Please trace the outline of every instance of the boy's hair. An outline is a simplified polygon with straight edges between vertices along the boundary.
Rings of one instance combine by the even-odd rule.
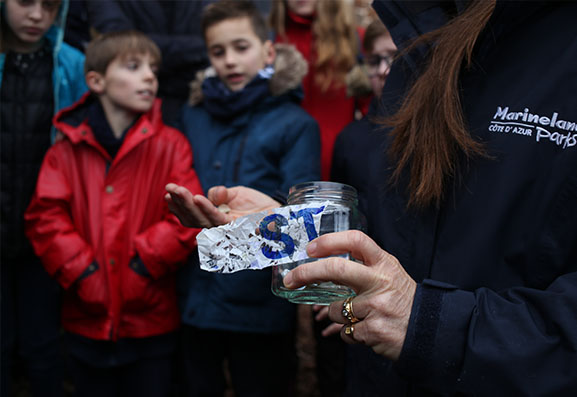
[[[390,33],[383,23],[378,19],[376,19],[368,25],[365,32],[362,44],[364,53],[370,53],[373,49],[374,43],[378,37],[385,36],[390,37]]]
[[[269,29],[266,21],[260,12],[251,0],[220,0],[205,7],[202,14],[201,26],[204,37],[206,38],[206,32],[209,27],[226,20],[245,17],[249,18],[252,28],[257,37],[263,42],[269,39],[268,33]]]
[[[97,36],[87,45],[85,52],[85,65],[84,69],[85,73],[92,71],[105,74],[108,66],[119,56],[123,57],[132,54],[148,54],[160,64],[161,58],[161,52],[157,45],[143,33],[135,30],[122,31],[105,33]]]

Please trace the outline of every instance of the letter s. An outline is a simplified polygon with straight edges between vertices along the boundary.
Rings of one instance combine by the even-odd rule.
[[[284,244],[284,249],[280,251],[274,251],[269,247],[265,245],[261,248],[261,251],[266,258],[273,259],[279,259],[293,254],[295,247],[294,240],[287,234],[279,231],[280,227],[288,224],[287,218],[279,214],[273,214],[266,217],[260,222],[259,229],[260,233],[266,240],[279,241]],[[274,222],[277,227],[275,231],[271,231],[268,229],[268,225]]]

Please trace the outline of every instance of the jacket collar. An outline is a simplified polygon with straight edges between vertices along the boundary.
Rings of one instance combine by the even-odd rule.
[[[272,96],[280,96],[291,92],[299,88],[308,69],[307,63],[302,56],[294,46],[290,44],[275,43],[276,57],[274,63],[274,74],[269,81],[269,89]],[[198,73],[196,80],[190,83],[190,90],[189,103],[192,107],[203,101],[202,84],[204,79],[215,75],[213,68],[210,68]]]
[[[95,148],[107,159],[111,158],[107,152],[99,143],[95,137],[91,127],[87,122],[89,108],[92,102],[97,100],[95,96],[88,91],[80,100],[73,105],[60,111],[54,118],[54,125],[57,130],[72,143],[76,145],[85,143]],[[141,116],[126,133],[123,143],[115,158],[120,158],[142,142],[154,136],[163,125],[161,113],[161,100],[157,98],[149,111]]]

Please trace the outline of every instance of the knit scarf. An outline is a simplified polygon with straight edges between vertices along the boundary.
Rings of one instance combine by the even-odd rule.
[[[231,91],[217,76],[209,77],[204,80],[202,85],[203,99],[205,109],[213,116],[220,119],[231,119],[253,107],[266,97],[270,95],[269,86],[269,81],[274,74],[274,70],[272,66],[268,66],[259,71],[257,75],[240,91]]]

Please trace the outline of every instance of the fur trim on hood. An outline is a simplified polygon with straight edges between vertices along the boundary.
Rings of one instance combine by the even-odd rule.
[[[373,94],[371,84],[369,78],[369,74],[367,69],[365,65],[361,64],[356,64],[346,76],[346,91],[348,97],[361,97]]]
[[[279,96],[289,91],[298,87],[301,83],[308,70],[307,62],[296,48],[290,44],[277,43],[274,46],[276,53],[274,64],[275,73],[270,80],[269,85],[270,90],[273,96]],[[189,105],[194,106],[201,102],[203,98],[202,89],[202,83],[205,78],[216,76],[214,68],[210,67],[197,73],[195,80],[190,83],[190,88]]]

